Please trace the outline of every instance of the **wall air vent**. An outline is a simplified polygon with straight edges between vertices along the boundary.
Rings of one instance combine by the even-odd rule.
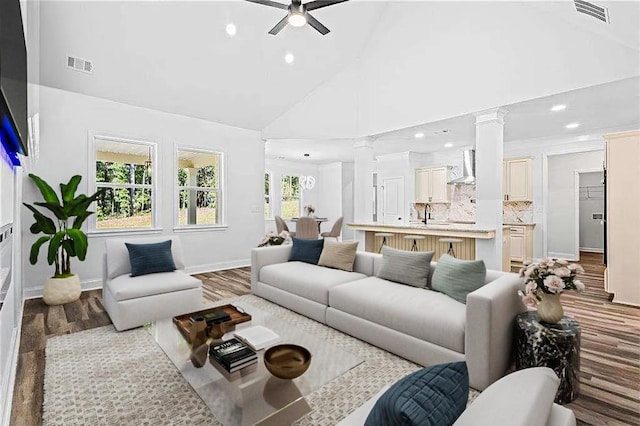
[[[577,11],[593,17],[604,22],[609,23],[609,19],[608,10],[606,7],[599,6],[590,2],[582,0],[574,0],[575,6]]]
[[[92,73],[93,69],[93,65],[91,61],[68,55],[67,58],[67,66],[72,69],[78,71],[86,73]]]

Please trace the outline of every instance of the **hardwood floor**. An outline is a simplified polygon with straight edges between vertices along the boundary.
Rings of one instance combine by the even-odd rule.
[[[603,289],[603,267],[599,256],[582,252],[582,265],[586,271],[580,278],[588,288],[582,293],[568,292],[563,295],[562,301],[566,314],[576,318],[582,326],[581,355],[581,393],[577,400],[566,406],[575,411],[579,424],[590,425],[640,425],[640,308],[618,305],[609,303],[609,296]],[[41,299],[28,300],[25,304],[22,333],[11,420],[12,425],[37,425],[42,423],[43,382],[44,378],[44,350],[47,338],[102,326],[111,323],[101,304],[101,290],[95,290],[84,293],[79,301],[62,307],[51,307],[44,304]],[[203,283],[203,299],[208,302],[249,293],[250,267],[196,275]]]

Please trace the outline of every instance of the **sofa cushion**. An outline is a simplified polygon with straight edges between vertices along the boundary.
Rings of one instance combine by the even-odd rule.
[[[542,426],[546,425],[560,381],[552,369],[544,367],[537,367],[517,371],[502,378],[484,390],[456,421],[455,426],[490,426],[497,425],[524,426]]]
[[[402,285],[375,277],[370,277],[333,287],[329,290],[329,306],[358,317],[460,353],[464,353],[466,306],[441,293],[425,289]]]
[[[324,266],[347,271],[352,273],[354,266],[354,262],[356,257],[356,253],[358,242],[336,242],[329,240],[325,240],[323,248],[318,263],[319,266]]]
[[[328,305],[328,290],[334,286],[367,277],[363,274],[333,269],[310,264],[303,262],[286,262],[268,265],[261,268],[259,275],[259,281],[288,292],[325,305]]]
[[[140,244],[160,242],[167,240],[173,241],[171,247],[173,259],[177,269],[184,269],[185,265],[182,257],[182,253],[180,239],[174,236],[170,237],[165,236],[163,237],[152,237],[129,239],[115,238],[106,240],[105,243],[106,248],[107,276],[108,279],[114,278],[124,274],[131,274],[131,266],[129,257],[129,253],[125,245],[125,242]]]
[[[430,268],[430,262],[435,252],[414,252],[392,248],[384,245],[382,254],[383,256],[380,268],[377,273],[378,277],[392,281],[417,287],[427,287]]]
[[[167,240],[162,242],[145,244],[139,244],[125,243],[128,250],[131,267],[131,276],[134,277],[153,273],[174,271],[176,269],[171,250],[172,240]]]
[[[121,301],[159,294],[173,292],[201,287],[201,281],[181,271],[177,270],[172,272],[159,273],[134,277],[124,274],[107,281],[106,285],[116,301]]]
[[[435,290],[439,291],[466,305],[466,299],[467,295],[481,287],[485,284],[486,274],[486,267],[482,260],[473,261],[457,259],[444,253],[439,259],[432,278],[431,287]]]
[[[324,240],[322,239],[317,239],[311,240],[292,237],[293,245],[289,259],[289,261],[299,261],[317,265],[323,248]]]
[[[456,362],[436,365],[424,368],[405,377],[391,386],[377,401],[366,420],[365,426],[411,425],[422,426],[447,426],[452,424],[466,408],[469,391],[469,381],[467,367],[465,362]]]

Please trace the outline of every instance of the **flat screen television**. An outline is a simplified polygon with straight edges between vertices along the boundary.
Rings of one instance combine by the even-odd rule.
[[[17,158],[16,153],[27,155],[27,138],[28,134],[27,111],[27,55],[20,4],[20,0],[0,0],[0,91],[1,95],[0,106],[0,136],[3,145],[8,154]]]

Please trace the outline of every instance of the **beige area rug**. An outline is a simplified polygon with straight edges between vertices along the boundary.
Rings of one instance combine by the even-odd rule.
[[[219,423],[199,397],[155,343],[147,331],[141,328],[119,333],[110,326],[52,338],[47,341],[44,392],[44,425],[214,425]],[[413,363],[253,295],[218,302],[222,305],[234,300],[242,300],[287,321],[296,323],[300,328],[362,358],[364,362],[307,397],[308,402],[313,410],[296,423],[302,425],[334,425],[378,392],[384,385],[392,383],[422,367]],[[477,396],[478,392],[470,391],[469,403]]]

